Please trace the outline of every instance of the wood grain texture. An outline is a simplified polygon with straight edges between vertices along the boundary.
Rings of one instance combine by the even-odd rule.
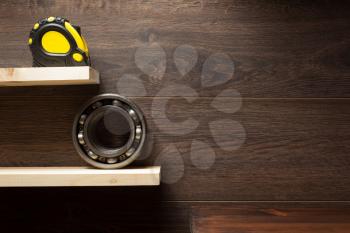
[[[100,169],[95,169],[88,167],[32,167],[28,168],[8,167],[0,167],[0,187],[52,187],[69,186],[67,187],[76,186],[152,186],[160,184],[160,166],[150,166],[148,167],[136,167],[125,169],[116,169],[112,170]]]
[[[350,77],[349,52],[350,46],[349,3],[342,1],[333,2],[320,0],[313,3],[302,1],[230,1],[168,1],[156,0],[144,2],[140,1],[82,0],[73,2],[64,0],[41,1],[37,0],[29,1],[24,0],[18,1],[5,0],[1,2],[0,13],[1,17],[0,28],[0,37],[3,42],[0,46],[0,67],[22,67],[31,65],[31,56],[26,44],[28,32],[38,18],[50,15],[64,15],[76,24],[82,26],[82,31],[88,42],[94,67],[101,72],[102,83],[101,92],[116,91],[118,78],[125,74],[132,74],[142,77],[148,96],[154,96],[161,88],[174,82],[191,86],[203,96],[216,96],[224,86],[206,88],[201,86],[201,73],[204,62],[211,54],[226,53],[234,61],[235,71],[232,79],[224,87],[235,88],[245,97],[350,97],[349,81]],[[161,80],[149,78],[136,66],[134,56],[137,48],[154,43],[160,44],[166,53],[166,72]],[[173,61],[174,49],[183,44],[192,45],[197,51],[199,56],[197,64],[185,77],[181,77]],[[1,95],[12,95],[13,91],[0,90]],[[41,95],[39,90],[30,95]],[[22,20],[13,20],[14,17]]]
[[[255,232],[264,233],[273,232],[288,233],[311,232],[324,233],[328,232],[341,233],[345,233],[349,231],[350,227],[350,211],[349,206],[344,206],[336,208],[324,207],[313,208],[287,207],[271,208],[251,206],[243,206],[231,204],[224,205],[219,205],[207,207],[203,206],[193,208],[192,215],[192,233],[233,233],[244,232],[248,233]]]
[[[244,99],[241,109],[233,114],[226,114],[209,107],[212,100],[211,98],[200,98],[190,102],[180,98],[172,98],[166,107],[167,117],[173,122],[181,122],[191,117],[199,122],[199,126],[187,135],[171,135],[178,130],[177,125],[169,124],[160,113],[161,109],[155,107],[153,117],[151,113],[153,98],[132,98],[144,112],[154,137],[154,148],[151,156],[138,164],[152,165],[162,154],[170,155],[166,170],[171,171],[168,175],[172,178],[172,171],[177,177],[184,168],[183,177],[172,185],[164,184],[164,198],[172,200],[348,200],[350,191],[349,171],[350,135],[348,119],[350,115],[349,99]],[[29,99],[2,97],[0,104],[0,127],[6,133],[0,135],[1,155],[0,166],[79,166],[84,164],[74,150],[71,140],[71,128],[75,112],[85,99],[74,97],[33,97]],[[233,132],[224,125],[219,133],[219,138],[227,141],[222,147],[215,142],[212,132],[209,128],[210,123],[222,119],[233,120],[242,124],[246,133],[246,139],[243,145],[235,150],[230,149],[234,142],[230,136]],[[191,146],[194,140],[204,141],[215,153],[215,163],[209,170],[201,170],[191,161]],[[194,148],[192,152],[201,152],[201,148]],[[223,98],[227,102],[231,99]],[[205,159],[206,153],[202,153]]]
[[[86,66],[80,67],[42,67],[12,68],[0,68],[0,86],[31,86],[54,85],[74,85],[95,84],[99,84],[99,73],[95,70],[90,67]]]
[[[2,0],[0,6],[0,67],[27,67],[33,63],[26,44],[29,31],[38,18],[53,15],[63,15],[81,27],[89,45],[93,66],[101,75],[101,86],[41,87],[7,87],[0,90],[0,166],[80,166],[85,165],[74,150],[71,140],[71,126],[75,113],[85,100],[97,94],[107,92],[120,93],[125,91],[120,85],[120,78],[127,74],[136,75],[142,83],[130,83],[128,88],[146,96],[133,99],[144,111],[154,138],[154,150],[151,156],[137,163],[153,165],[160,155],[167,154],[181,159],[169,160],[166,171],[177,174],[184,174],[178,182],[154,188],[115,188],[0,189],[1,205],[0,217],[3,229],[9,232],[153,232],[190,232],[191,218],[197,232],[213,229],[225,232],[230,225],[212,225],[212,217],[222,213],[217,221],[230,222],[232,216],[247,220],[245,212],[255,219],[261,216],[267,223],[259,226],[284,232],[283,225],[274,219],[279,218],[283,222],[286,218],[259,211],[263,209],[274,209],[288,212],[295,223],[285,223],[297,226],[306,212],[305,221],[315,227],[319,222],[334,223],[334,230],[344,223],[344,229],[348,229],[346,211],[341,210],[346,203],[283,203],[287,200],[316,201],[350,200],[349,122],[350,72],[349,56],[350,44],[349,3],[345,1],[287,1],[273,0],[172,1],[54,0],[47,1],[35,0]],[[211,87],[202,86],[202,70],[207,58],[216,53],[226,53],[234,64],[234,74],[227,83]],[[164,49],[166,61],[165,74],[157,80],[145,74],[135,63],[135,54],[138,48],[157,44]],[[220,145],[213,138],[209,123],[223,119],[235,121],[244,126],[246,140],[242,146],[232,151],[226,149],[236,147],[230,140]],[[177,47],[185,44],[193,46],[198,54],[198,61],[191,71],[182,77],[176,67],[173,56]],[[210,169],[202,170],[191,159],[191,147],[194,139],[204,142],[215,152],[215,163]],[[225,89],[236,89],[243,98],[242,107],[237,109],[237,100],[220,96],[222,113],[211,106],[212,100]],[[180,131],[177,125],[170,122],[181,122],[191,117],[198,122],[198,128],[185,135],[173,135]],[[235,134],[224,124],[215,131],[220,138]],[[176,92],[178,97],[170,98],[165,110],[153,102],[167,100],[168,94]],[[279,200],[280,203],[245,203],[233,203],[232,201]],[[187,94],[177,90],[175,83],[192,88],[195,92]],[[203,148],[196,148],[192,150],[200,155]],[[253,228],[241,225],[248,232]],[[210,201],[223,201],[219,205]],[[316,214],[322,214],[317,220]]]
[[[231,226],[230,222],[234,217],[236,222],[240,220],[247,222],[263,219],[266,223],[274,221],[279,230],[283,230],[283,224],[297,225],[298,221],[312,224],[311,220],[316,224],[321,222],[328,223],[340,224],[349,218],[349,202],[328,203],[270,202],[227,202],[223,203],[207,202],[160,202],[162,192],[161,187],[127,188],[116,187],[108,188],[103,187],[89,188],[76,187],[74,188],[34,188],[21,189],[17,188],[7,189],[0,188],[0,197],[5,200],[1,202],[0,222],[4,231],[21,232],[34,232],[63,233],[70,232],[85,233],[96,232],[111,233],[124,232],[128,233],[141,232],[197,233],[201,229],[205,232],[212,229],[225,231]],[[222,223],[227,225],[213,225],[211,220],[216,217]],[[275,215],[281,212],[289,212],[289,218],[279,217]],[[196,228],[207,225],[208,229]],[[20,221],[23,224],[14,224]]]

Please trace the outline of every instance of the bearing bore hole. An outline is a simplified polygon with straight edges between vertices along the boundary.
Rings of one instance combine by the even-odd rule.
[[[125,145],[128,141],[130,137],[131,131],[131,127],[128,121],[124,115],[119,112],[120,110],[113,109],[109,109],[98,115],[92,120],[88,130],[89,137],[92,144],[99,148],[112,149],[120,148]]]

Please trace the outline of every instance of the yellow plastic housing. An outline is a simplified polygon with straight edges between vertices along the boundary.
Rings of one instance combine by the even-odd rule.
[[[61,54],[65,54],[69,52],[71,47],[70,46],[69,42],[65,36],[60,33],[56,31],[47,31],[43,36],[41,41],[42,45],[42,46],[46,52],[50,53]]]
[[[85,52],[87,55],[88,53],[88,51],[87,46],[84,40],[79,34],[76,30],[69,22],[65,22],[65,28],[70,32],[77,44],[78,48]]]

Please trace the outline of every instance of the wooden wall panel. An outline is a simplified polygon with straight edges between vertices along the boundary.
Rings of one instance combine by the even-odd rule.
[[[340,205],[325,204],[321,205],[317,204],[303,206],[298,203],[280,204],[272,203],[259,205],[249,204],[244,205],[240,204],[231,203],[227,204],[210,204],[207,206],[194,206],[192,209],[192,233],[220,233],[257,232],[261,233],[274,232],[288,233],[309,232],[315,232],[319,233],[328,232],[343,233],[348,232],[350,221],[350,212],[349,205],[344,204]]]
[[[350,145],[349,141],[350,53],[350,4],[345,1],[269,1],[265,0],[177,1],[50,0],[2,0],[0,4],[0,67],[21,67],[32,66],[31,56],[26,44],[29,30],[38,18],[53,15],[65,16],[80,26],[88,42],[94,67],[101,72],[101,86],[0,88],[0,166],[84,165],[74,150],[71,140],[71,126],[75,113],[84,101],[98,93],[122,91],[118,82],[124,74],[137,75],[143,84],[132,82],[127,86],[132,90],[145,90],[144,97],[132,97],[145,113],[154,137],[154,150],[151,156],[138,164],[153,164],[162,155],[167,155],[164,171],[178,176],[179,180],[173,184],[164,183],[158,188],[1,189],[0,188],[2,228],[12,232],[142,232],[185,232],[232,231],[232,225],[213,225],[211,220],[220,214],[219,221],[230,222],[232,217],[243,219],[246,213],[253,219],[262,215],[263,219],[274,221],[270,213],[263,213],[258,209],[285,209],[297,223],[302,218],[319,230],[317,223],[324,219],[338,230],[340,226],[348,228],[348,210],[342,210],[350,197]],[[203,66],[208,58],[215,53],[226,53],[233,62],[235,69],[232,79],[226,83],[211,87],[203,87],[201,78]],[[166,61],[165,74],[157,79],[149,77],[135,65],[135,54],[138,48],[147,45],[158,45],[164,49]],[[243,144],[234,150],[224,150],[236,146],[229,140],[224,143],[216,143],[209,126],[211,121],[238,122],[236,129],[240,133],[238,123],[242,125],[246,136]],[[185,44],[193,46],[198,54],[198,61],[192,70],[182,77],[176,68],[173,55],[177,47]],[[175,122],[180,122],[191,117],[199,123],[196,129],[185,135],[173,135],[180,130],[168,122],[166,117]],[[242,97],[242,107],[237,107],[238,98],[222,97],[215,99],[224,104],[220,111],[210,106],[215,97],[225,89],[236,89]],[[191,150],[198,156],[215,155],[215,163],[207,170],[202,170],[191,159]],[[231,139],[237,132],[223,124],[214,134],[224,139]],[[178,95],[170,99],[166,109],[160,109],[156,101],[165,101],[170,92],[160,92],[166,88]],[[199,97],[177,91],[175,83],[192,88]],[[205,142],[209,147],[190,149],[194,139]],[[331,201],[317,204],[286,202],[293,201]],[[285,230],[278,220],[277,227],[268,230]],[[247,225],[235,230],[257,230]],[[313,218],[317,214],[322,214],[320,219]],[[259,201],[249,208],[251,201]],[[195,227],[190,229],[191,218]]]
[[[169,124],[158,107],[153,107],[154,115],[151,114],[153,101],[164,100],[164,98],[132,98],[144,111],[154,138],[154,148],[150,157],[138,163],[151,164],[164,155],[169,158],[162,164],[167,166],[164,171],[167,179],[180,179],[173,184],[164,184],[164,198],[169,200],[348,200],[350,192],[349,173],[350,134],[348,117],[350,118],[349,99],[244,99],[240,110],[233,114],[220,112],[210,107],[211,98],[201,98],[188,102],[181,98],[171,98],[166,109],[167,116],[173,122],[180,122],[191,117],[198,122],[198,127],[187,135],[172,135],[179,130],[177,125]],[[80,97],[33,97],[28,100],[21,98],[2,97],[0,104],[0,127],[4,133],[0,135],[1,153],[0,166],[68,166],[83,165],[82,160],[76,154],[71,141],[71,125],[76,111],[85,99]],[[243,125],[245,140],[240,147],[236,147],[234,135],[242,132],[218,122],[220,131],[212,131],[208,125],[221,119],[238,122]],[[207,170],[199,169],[191,159],[191,153],[202,153],[204,163],[213,149],[216,162]],[[191,148],[192,143],[196,140],[207,143],[208,148]],[[224,98],[222,100],[234,104],[236,99]],[[226,143],[215,142],[215,136]]]
[[[215,96],[224,87],[202,88],[200,79],[203,63],[211,55],[217,53],[227,53],[234,62],[235,68],[233,79],[225,86],[237,89],[245,97],[350,97],[349,81],[350,69],[348,61],[350,45],[349,4],[341,2],[318,1],[314,3],[283,1],[184,1],[118,1],[106,0],[94,1],[90,0],[72,1],[65,0],[39,1],[7,1],[1,1],[0,14],[0,37],[2,42],[0,46],[0,67],[23,66],[31,66],[31,56],[26,44],[29,30],[37,19],[49,15],[62,15],[68,17],[73,22],[81,26],[89,44],[94,68],[100,71],[102,76],[101,91],[115,91],[115,82],[121,76],[129,73],[141,76],[149,96],[155,95],[160,88],[174,82],[191,86],[199,92],[201,96]],[[137,47],[157,43],[166,51],[167,65],[165,75],[161,81],[148,78],[136,67],[134,57]],[[198,51],[199,59],[193,70],[183,77],[177,72],[173,59],[174,48],[184,44],[192,45]],[[0,94],[11,94],[5,90],[0,90]]]
[[[157,232],[186,233],[227,232],[234,233],[243,231],[250,232],[263,232],[267,229],[282,232],[321,232],[326,230],[334,232],[347,232],[349,221],[349,203],[313,202],[227,202],[223,203],[217,202],[159,202],[159,190],[151,190],[136,188],[128,188],[128,196],[121,194],[125,189],[112,188],[113,192],[109,189],[102,188],[98,189],[78,188],[70,189],[64,188],[50,189],[40,188],[30,189],[14,189],[6,190],[0,189],[1,197],[5,198],[6,202],[2,202],[0,214],[1,218],[0,222],[4,231],[19,232],[47,232],[51,233],[76,232],[80,233],[101,232],[107,233],[118,232]]]

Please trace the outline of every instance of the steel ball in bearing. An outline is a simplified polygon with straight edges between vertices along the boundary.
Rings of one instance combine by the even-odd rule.
[[[85,103],[76,116],[74,121],[72,134],[74,146],[78,153],[86,162],[95,167],[108,169],[125,167],[135,160],[145,149],[148,137],[146,134],[147,131],[146,124],[142,111],[133,102],[122,96],[115,94],[102,94],[94,97]]]

